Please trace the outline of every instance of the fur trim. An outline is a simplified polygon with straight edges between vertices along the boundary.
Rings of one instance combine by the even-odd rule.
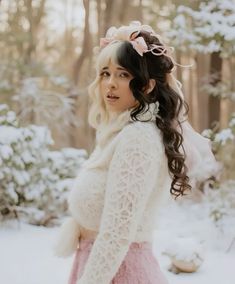
[[[55,245],[54,250],[55,255],[59,256],[60,257],[67,257],[72,255],[76,250],[79,246],[80,229],[79,225],[75,220],[74,218],[70,217],[61,225],[59,232],[59,236]]]

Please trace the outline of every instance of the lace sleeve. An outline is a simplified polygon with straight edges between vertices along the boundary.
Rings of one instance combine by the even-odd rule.
[[[159,160],[161,148],[158,141],[151,141],[150,136],[146,137],[145,133],[141,133],[140,129],[133,127],[128,129],[123,129],[121,138],[116,148],[109,167],[104,207],[101,220],[99,233],[94,243],[86,264],[82,277],[78,280],[77,284],[109,284],[112,280],[119,268],[128,251],[130,243],[134,240],[138,223],[141,218],[151,191],[153,190],[160,164]],[[156,135],[153,139],[156,140]]]

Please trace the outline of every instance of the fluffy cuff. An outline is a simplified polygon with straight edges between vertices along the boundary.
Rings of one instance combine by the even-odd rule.
[[[54,248],[55,255],[59,256],[60,257],[67,257],[71,255],[75,252],[79,245],[80,229],[79,225],[75,220],[74,218],[70,217],[62,224],[62,225],[59,232],[59,235]]]

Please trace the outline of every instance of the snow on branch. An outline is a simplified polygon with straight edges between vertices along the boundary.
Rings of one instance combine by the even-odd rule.
[[[43,225],[51,224],[57,217],[64,214],[67,208],[66,198],[66,194],[70,187],[71,183],[87,156],[86,150],[81,149],[65,148],[59,151],[51,151],[49,148],[53,143],[49,129],[46,127],[31,125],[27,127],[20,127],[18,121],[14,112],[9,110],[8,105],[0,105],[0,222],[7,219],[18,218],[32,224]]]
[[[226,1],[213,0],[200,3],[198,10],[193,10],[192,8],[180,5],[177,10],[177,15],[173,21],[171,31],[167,33],[167,36],[171,38],[175,46],[179,46],[181,50],[186,50],[187,48],[204,53],[221,52],[221,56],[227,57],[235,52],[235,1]]]

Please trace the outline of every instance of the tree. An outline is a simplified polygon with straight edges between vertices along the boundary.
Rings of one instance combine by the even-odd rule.
[[[90,31],[89,16],[90,18],[90,0],[83,0],[83,4],[85,12],[85,19],[83,37],[82,49],[81,53],[78,58],[75,62],[74,69],[74,80],[75,84],[78,84],[79,76],[83,66],[85,59],[87,59],[91,54],[91,49],[92,51],[91,44],[92,46]]]
[[[51,151],[49,148],[53,143],[49,129],[46,127],[31,125],[25,127],[21,127],[14,111],[10,111],[7,105],[0,105],[0,222],[7,219],[16,218],[22,219],[32,224],[43,225],[48,225],[52,221],[65,213],[67,209],[66,197],[71,184],[72,179],[76,177],[77,173],[87,156],[86,151],[69,148],[65,148],[58,151]]]
[[[53,55],[57,52],[61,54],[64,50],[56,48],[57,42],[48,41],[51,36],[46,26],[46,0],[39,0],[35,1],[31,0],[17,1],[3,1],[1,5],[2,10],[0,17],[0,21],[2,33],[2,40],[0,43],[0,50],[2,57],[0,68],[1,83],[0,84],[0,102],[6,102],[13,107],[20,116],[21,123],[25,125],[30,123],[49,126],[57,143],[56,148],[70,144],[72,139],[70,136],[72,126],[76,126],[78,124],[74,114],[74,98],[72,98],[74,91],[74,87],[72,83],[64,73],[63,75],[64,70],[60,66],[60,56],[58,60]],[[39,40],[40,34],[44,37]],[[61,43],[60,46],[65,46]]]
[[[235,19],[234,20],[235,5],[235,1],[226,1],[213,0],[200,3],[199,8],[194,10],[194,9],[184,6],[179,6],[177,10],[177,15],[173,22],[173,30],[168,35],[173,39],[176,46],[180,46],[181,50],[187,50],[188,48],[197,52],[211,54],[210,67],[210,76],[209,81],[210,85],[216,88],[222,79],[222,62],[224,58],[228,58],[230,56],[234,57],[235,53],[235,35],[234,31]],[[215,97],[209,97],[208,114],[209,112],[209,125],[216,121],[220,121],[220,96]]]

